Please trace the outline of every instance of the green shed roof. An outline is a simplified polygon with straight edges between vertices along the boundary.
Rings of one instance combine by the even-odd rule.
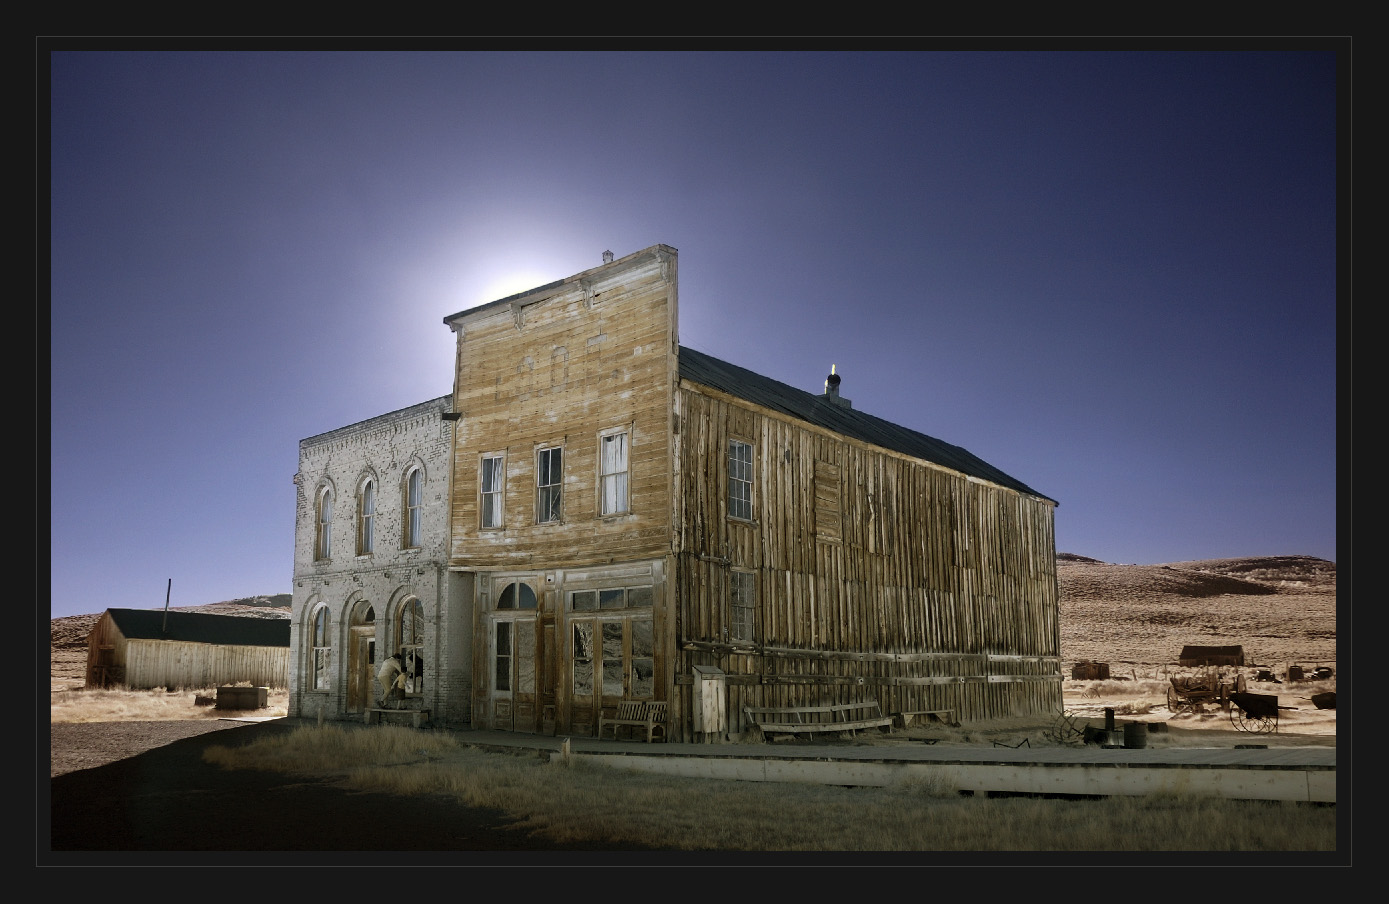
[[[160,610],[108,609],[107,613],[126,639],[165,640],[223,645],[290,647],[290,619],[281,617],[249,617]]]

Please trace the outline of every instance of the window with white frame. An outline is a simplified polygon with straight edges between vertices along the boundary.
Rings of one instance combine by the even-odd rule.
[[[315,560],[328,560],[331,556],[333,494],[330,487],[324,487],[319,491],[316,510]]]
[[[563,454],[561,447],[542,448],[537,452],[536,483],[537,488],[536,519],[537,523],[559,522],[562,517]]]
[[[359,495],[358,508],[357,555],[370,555],[374,549],[374,529],[376,510],[376,497],[375,484],[373,480],[368,479],[362,483]]]
[[[480,493],[481,527],[486,529],[503,527],[503,509],[505,474],[504,458],[500,454],[482,457],[480,472]]]
[[[608,515],[629,512],[629,434],[626,430],[603,435],[600,439],[600,515]]]
[[[730,639],[734,641],[749,642],[753,641],[756,609],[755,575],[749,571],[732,571],[730,575]]]
[[[314,614],[312,629],[312,687],[316,690],[327,690],[330,686],[331,645],[330,640],[330,620],[327,607],[320,607]]]
[[[728,517],[752,521],[753,516],[752,501],[752,483],[753,479],[752,448],[750,444],[737,440],[730,440],[728,446]]]
[[[423,489],[422,483],[423,479],[422,470],[417,467],[410,470],[407,476],[405,486],[405,510],[403,543],[405,548],[415,548],[422,545]]]

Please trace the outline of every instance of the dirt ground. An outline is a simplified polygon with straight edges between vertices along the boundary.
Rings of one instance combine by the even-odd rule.
[[[51,852],[166,851],[286,851],[310,838],[315,851],[358,850],[364,837],[378,837],[380,851],[398,851],[426,817],[438,828],[430,833],[430,849],[468,852],[535,849],[500,813],[470,810],[447,798],[409,798],[347,792],[326,782],[267,773],[210,769],[200,758],[208,744],[242,743],[294,726],[287,720],[244,722],[213,718],[202,710],[185,719],[50,724],[50,783],[40,780],[40,820],[51,818]],[[1336,666],[1336,565],[1303,557],[1206,561],[1157,566],[1114,565],[1059,555],[1063,675],[1078,661],[1102,661],[1110,666],[1110,681],[1063,681],[1065,712],[1099,725],[1110,708],[1118,721],[1162,721],[1167,731],[1148,735],[1154,746],[1259,744],[1336,746],[1338,709],[1317,709],[1310,694],[1336,688],[1337,682],[1255,682],[1248,690],[1278,696],[1278,732],[1256,736],[1235,730],[1228,713],[1213,707],[1174,715],[1167,707],[1163,687],[1174,665],[1183,644],[1244,645],[1247,663],[1285,675],[1288,664]],[[53,619],[51,685],[54,694],[83,686],[86,638],[98,615]],[[987,744],[1011,737],[1008,725],[941,730],[941,743]],[[247,615],[284,618],[289,612],[260,609]],[[36,769],[42,769],[42,746],[36,752]],[[202,611],[229,612],[219,603]],[[890,736],[871,743],[894,743]]]

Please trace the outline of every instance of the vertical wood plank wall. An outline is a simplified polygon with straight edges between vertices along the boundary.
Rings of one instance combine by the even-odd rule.
[[[1062,705],[1053,504],[837,435],[696,385],[682,382],[679,389],[676,586],[678,682],[697,665],[717,666],[727,674],[729,728],[740,733],[743,705],[803,705],[877,698],[885,712],[952,708],[963,721],[1056,712]],[[727,444],[731,437],[754,447],[753,520],[727,518]],[[737,643],[729,636],[728,572],[735,568],[756,571],[757,623],[753,643]],[[682,710],[688,712],[689,684],[683,684]],[[829,484],[838,473],[838,500]]]
[[[280,688],[287,687],[290,647],[264,647],[125,638],[107,615],[100,618],[89,635],[87,678],[90,687],[95,677],[102,644],[113,647],[110,660],[120,676],[119,684],[132,689],[164,687],[171,689],[198,689],[241,682]]]

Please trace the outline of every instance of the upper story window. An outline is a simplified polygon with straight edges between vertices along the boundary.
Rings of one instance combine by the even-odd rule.
[[[374,549],[374,531],[376,512],[376,493],[374,481],[369,479],[362,484],[358,501],[357,555],[370,555]]]
[[[422,479],[422,470],[417,466],[408,473],[405,484],[405,518],[403,519],[404,535],[403,539],[405,548],[415,548],[422,545],[423,492]]]
[[[480,485],[480,497],[481,527],[486,529],[503,527],[503,510],[505,475],[504,457],[500,455],[484,456],[481,462]]]
[[[608,515],[629,512],[629,434],[626,430],[603,435],[600,439],[600,515]]]
[[[756,608],[756,595],[755,576],[752,572],[742,571],[732,571],[730,575],[730,639],[734,641],[750,642],[754,640],[754,631]]]
[[[328,560],[331,556],[333,495],[331,488],[325,487],[320,490],[317,501],[315,548],[315,560]]]
[[[537,454],[536,481],[537,490],[536,517],[537,523],[559,522],[562,517],[562,486],[563,480],[562,447],[552,447],[539,450]]]
[[[752,464],[752,445],[736,440],[730,440],[728,446],[728,517],[749,520],[753,519],[752,496],[753,469]]]
[[[312,687],[316,690],[324,690],[330,687],[330,658],[331,649],[329,628],[330,624],[328,609],[324,606],[319,608],[314,615],[312,627]]]
[[[843,534],[842,527],[840,469],[838,465],[816,459],[814,463],[814,481],[815,501],[814,520],[817,539],[842,543]]]

